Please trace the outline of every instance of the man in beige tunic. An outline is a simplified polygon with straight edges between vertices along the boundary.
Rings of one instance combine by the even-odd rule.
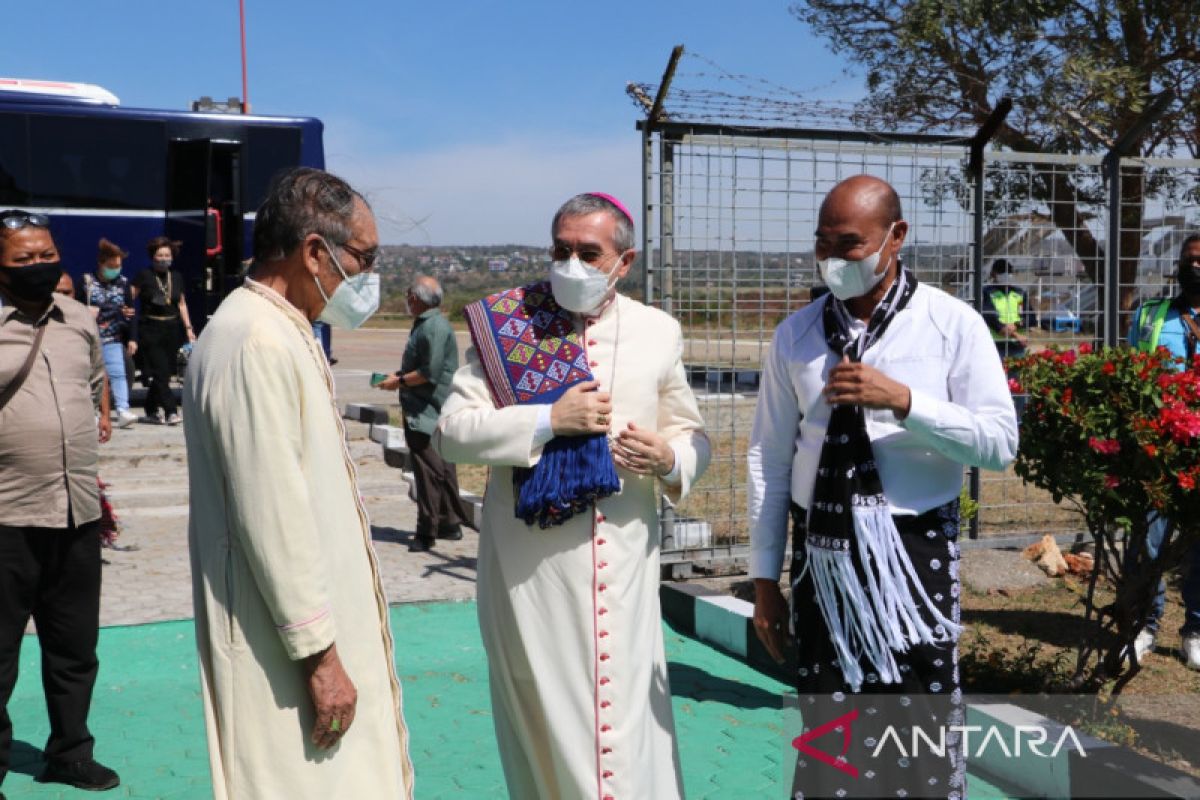
[[[585,194],[568,201],[554,217],[551,280],[554,304],[545,303],[545,283],[520,290],[527,302],[569,311],[573,334],[528,342],[536,360],[562,337],[577,343],[593,380],[576,383],[551,404],[535,402],[502,406],[494,392],[497,376],[480,362],[493,360],[478,339],[455,377],[434,440],[447,460],[492,466],[485,499],[478,565],[478,616],[489,663],[494,723],[511,798],[675,799],[682,789],[660,620],[658,499],[663,492],[678,502],[706,468],[710,451],[697,404],[684,375],[680,324],[664,313],[616,293],[615,285],[634,262],[632,219],[624,207],[607,195]],[[548,528],[532,527],[514,514],[514,468],[534,467],[555,438],[607,434],[620,489]],[[495,295],[489,308],[505,306]],[[557,374],[550,364],[545,381]]]
[[[298,168],[278,175],[255,219],[253,270],[244,287],[231,292],[207,325],[190,360],[183,401],[191,490],[190,544],[201,678],[215,798],[411,798],[413,779],[384,593],[354,470],[333,395],[332,378],[310,325],[317,318],[345,328],[358,326],[378,305],[378,278],[371,270],[379,245],[373,216],[363,199],[343,181],[318,169]]]

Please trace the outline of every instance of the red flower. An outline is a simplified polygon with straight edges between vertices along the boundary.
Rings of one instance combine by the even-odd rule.
[[[1191,490],[1195,488],[1195,481],[1192,475],[1185,473],[1177,476],[1178,485],[1185,490]]]
[[[1115,475],[1109,474],[1105,476],[1104,485],[1106,489],[1113,489],[1119,487],[1122,481]]]
[[[1069,367],[1074,365],[1077,357],[1075,351],[1071,350],[1067,350],[1060,355],[1058,360],[1062,363]]]
[[[1190,410],[1182,403],[1177,401],[1166,404],[1160,411],[1156,424],[1158,431],[1169,434],[1177,443],[1184,444],[1200,435],[1200,413]]]
[[[1084,343],[1079,346],[1078,351],[1080,355],[1090,355],[1093,351],[1093,346],[1089,343]]]
[[[1088,443],[1091,448],[1096,452],[1106,455],[1114,455],[1120,452],[1121,447],[1119,442],[1115,439],[1100,439],[1096,437],[1090,437]]]
[[[1157,447],[1153,444],[1147,444],[1143,446],[1145,452],[1149,457],[1153,458],[1157,456],[1158,451]]]
[[[1016,394],[1021,394],[1023,391],[1021,384],[1014,378],[1008,378],[1008,386],[1011,393]]]
[[[1105,362],[1101,369],[1102,372],[1107,375],[1111,375],[1116,372],[1116,368],[1115,364],[1111,362]]]

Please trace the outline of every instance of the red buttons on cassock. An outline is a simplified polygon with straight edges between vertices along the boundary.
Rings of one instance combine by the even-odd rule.
[[[602,538],[596,540],[598,545],[602,545],[606,544],[606,540]]]
[[[600,584],[598,587],[598,591],[602,592],[606,590],[607,588],[606,584]]]
[[[587,344],[589,345],[587,346],[595,346],[597,343],[597,341],[593,339],[594,340],[588,340]]]
[[[601,732],[607,732],[611,731],[611,726],[607,724],[605,724],[600,727]]]
[[[600,685],[607,685],[610,681],[611,680],[607,677],[602,677],[599,681]]]
[[[605,653],[600,655],[600,657],[599,657],[601,661],[606,661],[610,658],[609,654]]]
[[[607,708],[611,706],[611,702],[609,701],[604,701],[600,703],[601,708]]]
[[[603,523],[606,519],[605,515],[601,513],[597,513],[597,522]],[[599,542],[602,543],[604,542]]]
[[[598,366],[598,362],[593,360],[589,362],[590,367],[596,367]]]
[[[615,798],[611,795],[605,795],[602,800],[615,800]]]
[[[609,563],[601,561],[603,562],[599,562],[598,567],[598,568],[603,569],[607,567]]]
[[[602,631],[599,633],[599,637],[603,638],[608,636],[609,635],[607,631]]]
[[[609,770],[607,770],[602,773],[603,778],[610,778],[613,776],[613,772]]]
[[[612,748],[610,747],[603,747],[601,750],[602,755],[607,755],[612,753]]]

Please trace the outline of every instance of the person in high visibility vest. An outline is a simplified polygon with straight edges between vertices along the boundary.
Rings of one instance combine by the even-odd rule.
[[[1176,275],[1180,292],[1175,296],[1144,301],[1136,310],[1128,336],[1129,345],[1144,352],[1152,352],[1159,347],[1166,347],[1174,356],[1185,359],[1181,367],[1191,363],[1197,352],[1197,332],[1200,322],[1196,317],[1200,312],[1200,234],[1192,234],[1185,239],[1181,248]],[[1182,655],[1189,669],[1200,670],[1200,543],[1192,547],[1187,557],[1186,574],[1181,586],[1181,592],[1185,607],[1185,620],[1180,630]],[[1144,626],[1135,639],[1134,648],[1139,662],[1153,650],[1166,600],[1165,581],[1161,581]],[[1152,512],[1146,542],[1148,552],[1153,559],[1174,525],[1170,520]]]
[[[1025,332],[1035,324],[1035,315],[1027,293],[1024,289],[1013,284],[1012,267],[1006,259],[998,258],[993,261],[990,280],[983,290],[984,308],[980,310],[992,334],[993,339],[1002,358],[1023,356],[1029,340]]]

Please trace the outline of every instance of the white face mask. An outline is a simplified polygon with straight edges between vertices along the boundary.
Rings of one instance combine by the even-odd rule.
[[[550,282],[555,301],[563,308],[576,313],[587,314],[594,312],[604,303],[610,290],[615,286],[621,255],[609,274],[581,262],[577,256],[572,256],[569,261],[554,261],[550,270]]]
[[[318,279],[313,275],[319,291],[326,302],[326,306],[320,314],[318,320],[343,329],[355,329],[362,325],[378,308],[380,297],[379,275],[372,272],[362,272],[352,277],[347,276],[340,264],[332,247],[322,238],[323,243],[343,280],[336,288],[332,296],[326,294]]]
[[[994,281],[995,285],[1008,286],[1012,284],[1012,279],[1010,274],[1006,273],[995,275]]]
[[[846,300],[865,295],[881,282],[886,272],[886,268],[877,274],[876,272],[882,251],[891,237],[895,222],[889,228],[879,249],[865,259],[854,261],[833,257],[818,261],[821,277],[834,296],[841,300]]]

